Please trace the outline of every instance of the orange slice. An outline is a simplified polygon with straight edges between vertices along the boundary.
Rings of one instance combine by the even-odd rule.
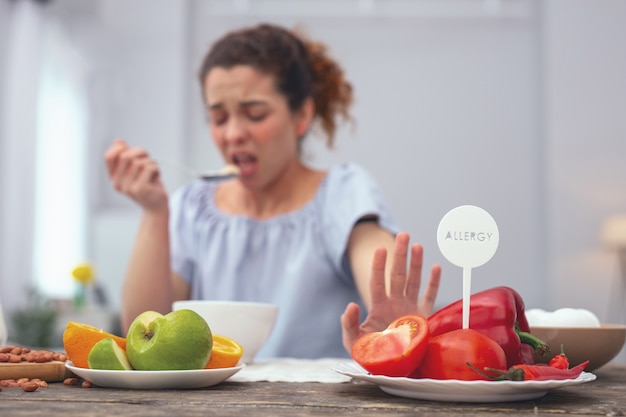
[[[243,353],[243,348],[239,343],[227,337],[218,335],[213,335],[213,345],[210,358],[208,362],[205,366],[205,369],[210,369],[234,367],[239,361]]]
[[[122,349],[126,350],[126,339],[122,337],[109,333],[95,327],[86,324],[70,321],[66,326],[63,335],[63,343],[65,351],[68,357],[76,367],[88,368],[88,355],[94,345],[99,341],[108,337],[113,338]]]

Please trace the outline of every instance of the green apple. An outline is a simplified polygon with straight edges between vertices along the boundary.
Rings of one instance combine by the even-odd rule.
[[[164,315],[154,311],[146,311],[136,317],[129,328],[126,339],[126,351],[131,365],[137,370],[176,370],[203,369],[209,359],[212,349],[212,333],[206,321],[197,313],[191,310],[183,309]]]
[[[113,370],[129,370],[133,369],[128,359],[125,351],[115,342],[113,338],[106,338],[99,341],[93,346],[88,355],[88,365],[90,369]]]

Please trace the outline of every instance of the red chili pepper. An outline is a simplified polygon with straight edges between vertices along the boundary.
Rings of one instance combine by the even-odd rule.
[[[493,380],[529,381],[532,380],[538,381],[547,380],[553,380],[576,379],[583,371],[590,361],[588,360],[570,369],[558,369],[545,364],[535,364],[537,365],[522,364],[514,365],[505,371],[487,367],[482,371],[475,367],[469,363],[466,364],[480,374],[488,377]],[[493,372],[498,374],[498,376],[492,376],[484,372],[484,371]]]
[[[530,333],[530,329],[525,314],[525,305],[519,293],[509,287],[499,286],[473,294],[470,298],[470,308],[469,327],[493,339],[502,347],[506,354],[508,367],[518,364],[535,364],[534,354],[544,355],[551,350],[545,343]],[[431,337],[462,328],[462,300],[458,300],[436,312],[429,317],[429,332]]]
[[[569,367],[569,361],[567,357],[564,353],[563,345],[561,345],[561,353],[554,356],[549,362],[549,366],[559,369],[568,369]]]

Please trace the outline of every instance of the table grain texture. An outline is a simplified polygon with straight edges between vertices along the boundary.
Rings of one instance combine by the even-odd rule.
[[[581,416],[626,416],[626,365],[610,364],[595,371],[597,380],[585,384],[551,390],[541,399],[517,402],[495,403],[459,403],[416,400],[393,396],[382,391],[378,386],[364,382],[330,383],[240,382],[226,381],[215,386],[196,390],[135,390],[72,386],[67,386],[60,383],[51,383],[48,388],[41,388],[34,392],[25,392],[19,388],[5,388],[0,394],[0,417],[39,416],[85,417],[94,416],[291,416],[468,416],[507,416],[511,415],[556,416],[570,415]]]

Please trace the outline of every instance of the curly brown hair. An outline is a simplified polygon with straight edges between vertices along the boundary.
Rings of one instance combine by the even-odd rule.
[[[327,146],[332,148],[337,127],[337,117],[341,116],[344,120],[353,121],[348,110],[353,101],[352,85],[346,80],[343,70],[334,59],[328,56],[326,46],[321,43],[309,40],[299,33],[271,24],[260,24],[255,26],[229,32],[216,42],[203,60],[199,73],[199,80],[203,89],[205,78],[213,67],[231,68],[238,65],[250,66],[261,72],[275,77],[276,87],[286,98],[291,111],[298,111],[308,97],[312,97],[315,105],[315,116],[327,137]]]

